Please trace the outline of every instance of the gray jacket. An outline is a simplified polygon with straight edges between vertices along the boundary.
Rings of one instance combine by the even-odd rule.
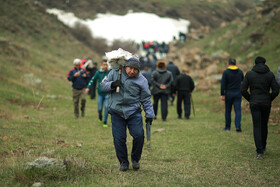
[[[121,81],[122,85],[121,85],[119,93],[112,89],[111,88],[111,83],[116,80],[117,80],[118,76],[118,69],[112,69],[108,75],[108,77],[104,79],[100,85],[102,90],[105,92],[110,92],[110,98],[109,109],[113,112],[118,114],[125,119],[127,119],[133,114],[138,111],[141,111],[143,106],[146,115],[144,116],[147,118],[155,118],[155,116],[151,100],[150,101],[151,95],[149,88],[148,83],[145,77],[140,73],[135,77],[128,77],[123,68],[121,76]]]
[[[171,72],[167,70],[158,69],[152,73],[152,94],[169,94],[171,90],[171,85],[173,81],[173,77]],[[162,84],[166,86],[166,89],[161,89],[160,86]]]
[[[278,71],[276,76],[276,80],[279,86],[280,86],[280,67],[278,67]]]

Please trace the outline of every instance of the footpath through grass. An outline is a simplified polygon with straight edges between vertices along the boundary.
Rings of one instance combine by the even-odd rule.
[[[162,122],[160,116],[154,121],[152,127],[151,148],[149,152],[145,143],[141,161],[141,167],[139,171],[133,171],[130,165],[130,170],[126,172],[119,172],[119,165],[114,151],[110,119],[108,128],[104,128],[97,121],[97,107],[96,100],[87,99],[86,117],[74,119],[70,87],[68,96],[56,98],[45,97],[42,101],[40,110],[33,109],[38,103],[14,106],[15,110],[0,118],[1,122],[0,159],[1,164],[0,171],[0,186],[30,186],[35,182],[42,182],[46,186],[262,186],[279,186],[280,160],[279,134],[273,133],[279,128],[278,124],[270,125],[269,130],[267,152],[262,160],[255,160],[255,148],[253,140],[251,117],[246,103],[243,99],[242,133],[237,133],[233,124],[231,132],[223,132],[224,122],[224,104],[220,99],[218,91],[199,92],[195,91],[193,95],[195,106],[195,117],[192,113],[190,120],[177,120],[176,106],[169,105],[169,114],[166,122]],[[59,173],[30,175],[23,170],[24,164],[34,160],[40,156],[46,156],[71,160],[75,165],[63,174]],[[128,150],[131,151],[132,139],[128,134]]]

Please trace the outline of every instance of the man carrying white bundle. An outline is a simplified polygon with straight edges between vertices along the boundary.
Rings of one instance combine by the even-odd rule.
[[[105,92],[111,92],[110,96],[109,113],[111,114],[112,130],[115,148],[117,157],[120,163],[120,171],[127,171],[129,167],[128,155],[127,151],[126,140],[127,136],[126,131],[128,127],[130,133],[133,138],[133,145],[131,155],[132,166],[134,170],[138,170],[140,167],[139,161],[141,157],[144,141],[144,137],[143,122],[141,112],[143,107],[145,113],[146,121],[151,123],[154,117],[155,117],[151,100],[150,99],[151,95],[147,80],[139,71],[140,67],[140,61],[136,58],[132,57],[127,60],[123,66],[121,66],[121,75],[118,69],[112,69],[108,75],[108,76],[101,84],[101,89]],[[117,87],[119,87],[119,92],[115,91]]]

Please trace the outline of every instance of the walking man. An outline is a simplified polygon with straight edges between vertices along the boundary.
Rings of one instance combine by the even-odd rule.
[[[184,103],[185,119],[189,119],[190,118],[191,110],[191,94],[195,87],[193,80],[189,75],[187,75],[185,70],[183,70],[183,72],[178,76],[175,84],[175,88],[177,91],[178,96],[177,97],[177,109],[178,119],[182,119],[182,102]]]
[[[85,69],[86,69],[89,74],[89,79],[88,77],[87,83],[87,85],[94,76],[97,71],[97,62],[92,62],[92,60],[88,60],[86,63],[87,65]],[[94,81],[91,85],[89,92],[86,94],[89,94],[91,99],[95,99],[96,93],[96,81]]]
[[[141,112],[143,107],[145,112],[146,122],[151,122],[155,116],[150,98],[151,96],[147,80],[140,72],[139,74],[140,67],[140,63],[138,59],[134,58],[130,58],[126,63],[125,68],[123,66],[120,81],[118,78],[118,69],[112,69],[109,74],[107,78],[101,83],[101,89],[105,92],[110,92],[110,104],[109,113],[111,114],[112,130],[113,135],[116,154],[120,164],[120,171],[127,171],[129,167],[128,155],[127,150],[126,142],[127,136],[126,132],[128,127],[131,136],[133,137],[133,143],[132,147],[131,156],[132,166],[134,170],[138,170],[140,166],[139,162],[141,158],[142,150],[144,142],[144,134],[142,116]],[[116,92],[116,87],[120,87],[119,92]]]
[[[106,61],[103,61],[101,65],[101,69],[96,72],[94,76],[89,82],[87,86],[86,93],[89,93],[90,90],[92,85],[98,80],[98,90],[97,103],[98,107],[99,123],[102,123],[102,117],[103,105],[104,107],[104,114],[103,127],[108,127],[107,122],[108,114],[109,96],[108,92],[103,92],[100,87],[100,84],[107,75],[109,74],[108,65]]]
[[[168,97],[171,91],[171,86],[173,79],[172,74],[171,72],[166,70],[166,65],[164,61],[159,61],[157,65],[157,70],[155,70],[152,74],[152,84],[153,86],[152,91],[154,102],[153,106],[155,114],[157,116],[159,98],[160,100],[161,98],[161,116],[163,121],[167,121],[166,120],[168,113]]]
[[[172,73],[173,80],[171,86],[171,90],[169,98],[171,100],[171,104],[172,106],[175,99],[176,90],[175,89],[176,79],[178,75],[179,77],[180,73],[180,72],[177,66],[171,61],[170,60],[169,64],[168,64],[166,69]]]
[[[271,72],[269,68],[266,64],[266,59],[262,57],[257,57],[255,60],[255,65],[251,71],[247,72],[243,81],[241,91],[244,98],[249,101],[253,124],[253,128],[254,140],[256,148],[256,158],[263,158],[263,155],[266,150],[268,130],[268,123],[272,101],[278,96],[279,92],[279,86],[276,81],[273,72]],[[248,92],[248,88],[250,89],[250,93]]]
[[[278,70],[276,76],[276,80],[279,86],[280,86],[280,67],[279,65]]]
[[[223,73],[221,83],[221,99],[226,102],[225,103],[225,126],[224,130],[228,130],[228,132],[231,128],[231,114],[232,106],[234,106],[235,116],[235,122],[236,132],[242,132],[241,127],[241,106],[242,96],[240,91],[241,85],[242,80],[243,81],[244,77],[243,73],[236,65],[236,60],[232,58],[231,57],[228,61],[228,67]]]
[[[78,118],[79,116],[79,101],[81,98],[81,116],[84,117],[85,115],[86,96],[85,92],[86,84],[87,77],[89,77],[89,75],[85,69],[81,68],[80,67],[81,60],[79,59],[74,59],[73,64],[74,64],[74,68],[70,69],[68,73],[68,77],[67,77],[69,81],[72,81],[72,90],[73,96],[74,110],[74,114],[75,118]]]

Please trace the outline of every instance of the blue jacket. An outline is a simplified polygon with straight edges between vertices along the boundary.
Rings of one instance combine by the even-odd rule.
[[[87,82],[86,81],[89,76],[89,75],[85,69],[81,68],[79,69],[73,68],[69,70],[67,79],[70,81],[72,81],[72,86],[75,90],[76,89],[80,90],[86,88],[87,84]],[[74,77],[74,75],[75,73],[81,71],[79,70],[83,70],[83,72],[79,77]],[[82,77],[82,75],[84,73],[88,76],[86,77]]]
[[[232,66],[231,64],[223,73],[221,83],[221,94],[222,96],[226,94],[224,93],[227,91],[240,91],[241,87],[241,82],[243,81],[244,77],[243,72],[236,66]]]
[[[150,99],[151,95],[149,88],[148,83],[145,77],[140,73],[135,77],[129,77],[122,68],[121,81],[122,85],[118,94],[114,89],[111,89],[111,83],[116,80],[117,80],[118,76],[118,69],[112,69],[108,75],[108,77],[104,79],[101,83],[101,89],[105,92],[110,92],[110,98],[109,109],[113,112],[118,114],[125,119],[128,119],[131,115],[135,113],[144,109],[146,118],[155,118],[155,116],[152,103]]]

